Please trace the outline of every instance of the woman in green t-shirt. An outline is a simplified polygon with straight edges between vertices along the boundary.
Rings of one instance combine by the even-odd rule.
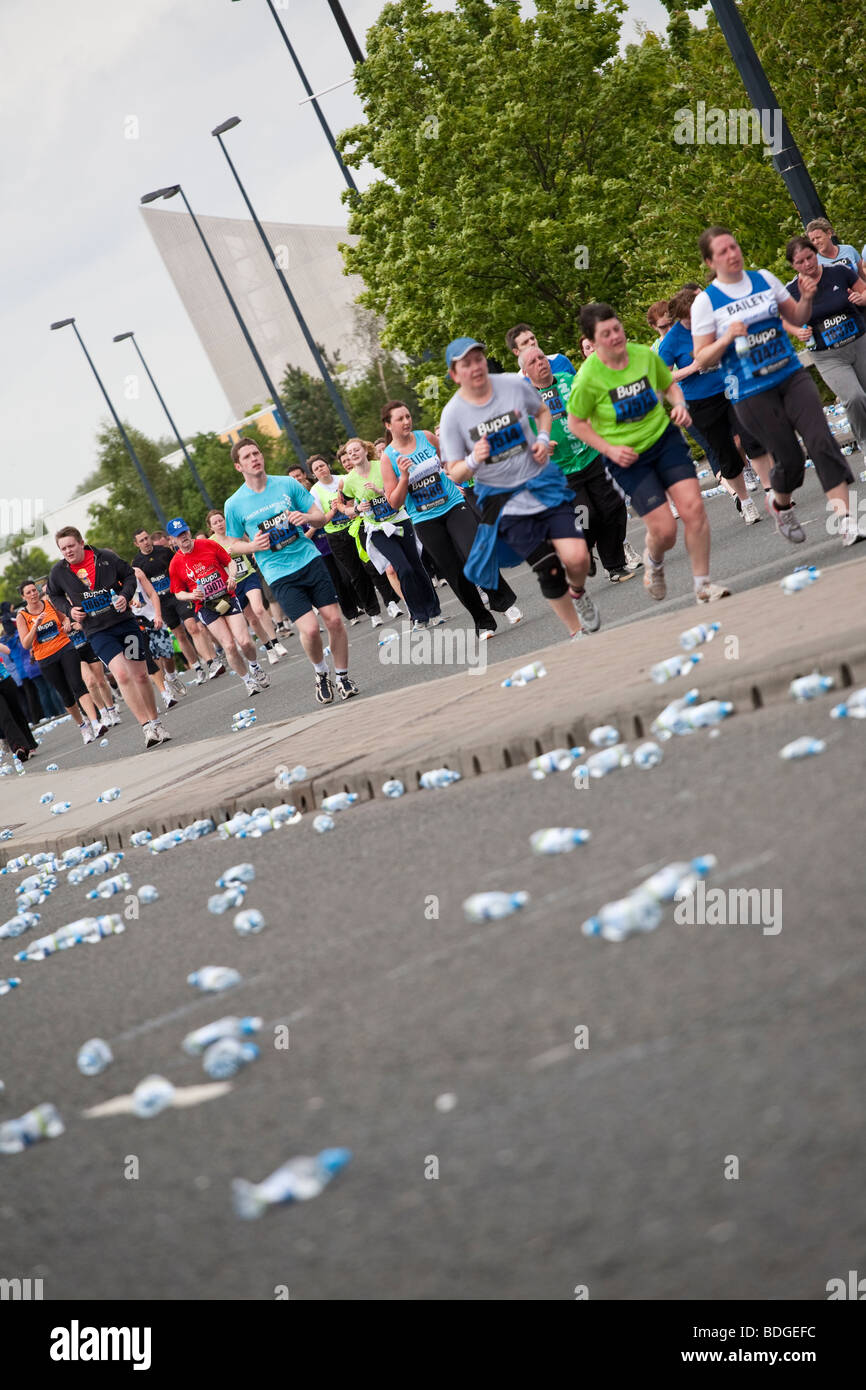
[[[679,428],[692,423],[682,392],[664,361],[648,347],[627,341],[622,323],[610,305],[594,302],[581,310],[581,328],[594,347],[578,373],[568,399],[568,426],[574,435],[603,455],[608,475],[646,525],[644,586],[654,600],[666,597],[663,555],[675,545],[678,528],[672,505],[683,522],[686,545],[692,565],[696,602],[704,604],[729,595],[728,589],[709,581],[710,529],[695,469]],[[670,419],[661,404],[662,395],[672,406]]]

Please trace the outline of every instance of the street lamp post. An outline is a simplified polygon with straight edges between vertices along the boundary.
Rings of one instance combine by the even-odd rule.
[[[206,505],[212,507],[212,501],[205,488],[191,457],[154,379],[152,374],[135,338],[134,332],[131,331],[114,336],[113,341],[117,343],[127,339],[131,340],[134,347],[160,403],[172,430],[183,453],[197,487]]]
[[[316,343],[311,333],[298,303],[268,241],[265,231],[253,207],[238,173],[222,138],[223,134],[240,124],[240,118],[233,117],[216,127],[211,133],[216,137],[233,175],[258,233],[278,276],[291,308],[342,424],[350,436],[357,434],[355,427]]]
[[[163,511],[125,429],[117,413],[79,332],[74,318],[69,318],[50,324],[51,330],[57,330],[71,325],[101,390],[128,454],[135,468],[155,515],[162,526],[166,526],[166,517]]]
[[[154,191],[142,196],[140,200],[143,205],[159,199],[169,199],[179,193],[198,234],[248,347],[258,367],[276,409],[278,420],[282,424],[302,466],[306,468],[307,458],[296,430],[249,332],[209,245],[181,186],[171,185]]]
[[[366,59],[343,11],[340,0],[328,0],[332,14],[339,28],[354,63],[363,63]]]

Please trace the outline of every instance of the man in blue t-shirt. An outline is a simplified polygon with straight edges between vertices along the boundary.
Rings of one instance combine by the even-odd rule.
[[[332,579],[315,545],[303,534],[303,526],[319,529],[324,523],[324,514],[311,500],[310,494],[295,478],[266,474],[263,456],[256,442],[241,437],[231,448],[232,462],[245,481],[227,501],[224,510],[226,529],[225,547],[232,554],[255,554],[260,569],[286,616],[294,622],[316,674],[316,700],[323,705],[333,702],[334,690],[314,608],[325,623],[335,667],[336,686],[344,701],[359,693],[348,675],[348,637]]]
[[[533,329],[525,323],[519,323],[507,331],[506,338],[506,345],[518,360],[521,354],[539,346]],[[568,357],[561,353],[555,353],[547,357],[553,371],[572,375],[576,375],[576,369]]]

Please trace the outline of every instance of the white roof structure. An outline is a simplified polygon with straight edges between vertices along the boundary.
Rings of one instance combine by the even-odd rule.
[[[25,553],[35,545],[44,550],[53,563],[60,557],[54,538],[56,531],[66,525],[73,525],[86,537],[89,524],[89,511],[91,504],[108,502],[110,490],[109,486],[105,485],[73,499],[49,512],[43,511],[41,499],[35,499],[34,506],[20,516],[9,518],[9,527],[4,523],[3,530],[6,535],[24,530],[28,532],[28,539],[23,548]],[[0,552],[0,574],[11,561],[11,551]]]

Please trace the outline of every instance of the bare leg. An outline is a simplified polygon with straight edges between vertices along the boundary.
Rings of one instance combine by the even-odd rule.
[[[137,721],[143,726],[157,719],[157,708],[152,684],[149,679],[144,660],[133,662],[120,652],[109,664],[110,669],[122,690],[127,704]]]

